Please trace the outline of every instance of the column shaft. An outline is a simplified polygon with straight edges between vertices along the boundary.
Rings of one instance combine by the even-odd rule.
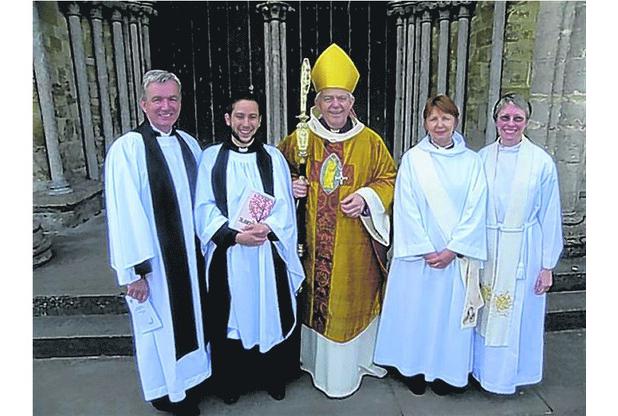
[[[136,17],[132,15],[129,26],[130,32],[132,64],[134,84],[134,91],[136,103],[138,103],[141,97],[141,82],[140,82],[142,73],[141,70],[141,63],[139,45],[139,34]],[[137,107],[137,120],[139,125],[144,119],[144,115],[138,105]]]
[[[280,25],[281,62],[280,66],[281,84],[281,94],[280,105],[281,107],[280,136],[275,138],[275,143],[282,139],[282,138],[288,134],[287,119],[288,112],[287,111],[287,52],[286,31],[286,22],[281,20]]]
[[[467,74],[467,65],[469,45],[469,15],[466,6],[461,5],[460,8],[458,20],[456,73],[455,102],[459,109],[460,113],[460,121],[459,130],[463,132],[465,124],[465,98]]]
[[[80,16],[75,14],[70,14],[68,17],[70,34],[74,61],[74,71],[77,82],[79,106],[82,124],[83,137],[85,152],[85,158],[88,178],[98,180],[99,178],[99,171],[92,119],[90,104],[90,97],[87,76],[87,71],[83,41],[83,36]]]
[[[414,82],[414,58],[415,52],[414,48],[415,42],[415,18],[413,14],[407,15],[406,63],[405,72],[405,98],[403,106],[404,120],[403,146],[402,150],[402,154],[412,146],[412,132],[413,130],[412,115],[415,111],[415,107],[413,102]]]
[[[494,4],[494,10],[492,40],[492,50],[490,66],[489,91],[488,98],[487,115],[487,119],[485,135],[485,143],[489,144],[496,140],[496,132],[493,117],[493,106],[500,97],[504,35],[506,16],[506,1],[496,1]]]
[[[96,63],[97,77],[99,87],[100,109],[102,122],[105,147],[106,151],[112,143],[114,135],[109,96],[109,84],[105,50],[103,40],[103,33],[102,22],[99,8],[97,15],[93,14],[91,19],[93,34],[93,39]]]
[[[124,43],[123,47],[125,56],[125,60],[127,79],[127,88],[129,100],[131,126],[134,126],[138,124],[137,119],[138,121],[137,115],[140,111],[136,100],[134,84],[135,82],[140,83],[134,80],[134,76],[132,64],[131,51],[131,44],[129,32],[129,20],[126,14],[122,16],[123,22],[122,26]]]
[[[271,57],[272,61],[271,74],[271,78],[273,85],[271,89],[271,98],[273,118],[272,117],[273,124],[272,133],[273,135],[270,139],[269,143],[274,143],[281,139],[281,99],[283,91],[281,89],[281,63],[280,46],[279,25],[279,21],[273,19],[270,23],[271,45]]]
[[[438,57],[438,66],[437,89],[438,94],[446,94],[447,90],[448,53],[449,51],[450,27],[450,9],[446,8],[439,11],[440,16],[439,23],[439,34]]]
[[[395,88],[394,122],[393,153],[394,160],[398,163],[403,153],[403,115],[405,76],[404,70],[405,50],[404,40],[405,38],[405,31],[404,18],[398,14],[396,25],[396,34],[397,38],[396,51]]]
[[[270,58],[272,54],[272,50],[270,30],[270,23],[266,20],[264,23],[264,43],[265,65],[265,84],[266,106],[267,136],[267,142],[271,144],[274,140],[273,105],[271,93],[273,88],[271,75],[272,71]]]
[[[50,174],[49,193],[53,195],[73,192],[64,175],[61,155],[59,149],[59,139],[56,121],[52,91],[52,85],[46,51],[44,47],[41,27],[37,4],[33,3],[33,61],[38,94],[45,137],[46,150],[50,168]]]
[[[122,27],[122,19],[119,11],[113,11],[112,22],[112,28],[114,48],[115,63],[120,113],[122,135],[131,129],[131,109],[129,103],[129,96],[125,56],[124,41]]]
[[[425,103],[429,95],[429,89],[430,73],[429,75],[430,63],[431,37],[431,17],[429,11],[425,10],[422,15],[421,22],[421,49],[420,68],[419,91],[419,101],[418,112],[419,116],[418,135],[419,139],[424,137],[425,132],[423,120],[423,112]]]

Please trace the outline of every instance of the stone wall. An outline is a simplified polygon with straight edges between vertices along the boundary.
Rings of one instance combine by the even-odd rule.
[[[478,150],[484,145],[487,107],[489,83],[489,71],[491,51],[493,8],[493,2],[478,2],[476,6],[474,15],[471,22],[469,58],[468,69],[467,92],[465,123],[465,135],[471,148]]]

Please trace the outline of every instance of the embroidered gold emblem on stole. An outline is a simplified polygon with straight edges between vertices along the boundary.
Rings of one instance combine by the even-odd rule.
[[[320,172],[320,183],[324,192],[329,194],[336,190],[343,182],[346,179],[343,175],[343,166],[340,159],[337,154],[334,153],[329,155],[327,159],[323,163]]]

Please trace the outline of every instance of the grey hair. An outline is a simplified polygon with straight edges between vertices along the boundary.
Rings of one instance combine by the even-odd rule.
[[[316,103],[317,101],[320,96],[322,92],[322,90],[316,94],[314,100]],[[351,100],[355,101],[355,99],[354,95],[350,92],[346,91],[346,92],[351,99]]]
[[[153,83],[163,83],[167,81],[172,80],[178,85],[179,90],[179,94],[181,94],[181,83],[177,76],[173,73],[168,71],[162,70],[150,70],[143,75],[142,82],[141,100],[143,100],[146,94],[146,90],[149,85]]]
[[[532,113],[532,107],[529,101],[522,96],[518,94],[514,93],[509,93],[502,96],[495,105],[493,111],[493,118],[495,122],[498,118],[498,114],[503,107],[511,103],[525,112],[526,120],[527,121],[529,120]]]

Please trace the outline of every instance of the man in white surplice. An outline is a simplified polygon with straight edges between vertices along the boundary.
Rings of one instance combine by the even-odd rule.
[[[474,368],[473,375],[485,390],[500,394],[514,394],[517,386],[537,383],[542,379],[543,357],[543,342],[546,293],[552,285],[552,270],[556,265],[563,247],[560,199],[556,167],[550,155],[523,135],[531,113],[531,104],[518,94],[507,94],[496,103],[493,114],[499,136],[498,140],[482,149],[479,153],[484,163],[488,184],[487,230],[488,234],[488,260],[483,271],[481,288],[486,305],[483,309],[475,337]]]
[[[463,136],[455,131],[459,114],[457,107],[448,96],[439,95],[429,99],[424,110],[425,128],[429,134],[402,157],[395,188],[393,255],[379,328],[375,356],[376,363],[395,367],[402,374],[407,385],[414,394],[424,394],[427,381],[437,394],[444,395],[466,385],[471,367],[473,331],[478,310],[482,305],[479,289],[479,262],[486,259],[485,215],[486,211],[486,182],[480,159],[477,154],[466,148]]]
[[[255,97],[248,95],[232,98],[225,115],[226,124],[230,127],[230,136],[204,150],[199,167],[195,214],[196,226],[206,260],[208,289],[206,321],[207,330],[211,335],[213,371],[213,380],[225,403],[234,404],[245,389],[256,386],[265,388],[276,401],[285,398],[285,383],[299,367],[298,345],[291,336],[296,326],[296,294],[305,275],[296,251],[297,241],[296,221],[289,169],[283,156],[276,147],[262,143],[256,136],[261,120],[258,103]],[[242,207],[251,207],[253,199],[247,199],[248,191],[261,198],[275,200],[269,213],[252,216],[256,222],[249,225],[240,225],[234,220]]]
[[[193,220],[193,201],[198,158],[201,150],[196,140],[186,133],[174,128],[181,108],[181,83],[175,75],[166,71],[152,70],[143,76],[141,106],[147,120],[136,129],[118,138],[109,149],[105,164],[105,191],[111,261],[112,266],[116,271],[119,284],[127,287],[127,301],[131,310],[136,358],[144,396],[156,409],[184,415],[199,415],[198,398],[191,389],[209,377],[211,372],[210,361],[202,321],[202,300],[205,290],[198,275],[202,258],[197,248]]]

